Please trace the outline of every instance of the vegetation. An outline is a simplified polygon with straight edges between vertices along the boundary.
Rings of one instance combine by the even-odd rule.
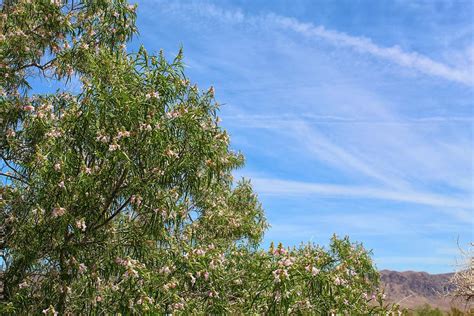
[[[462,259],[459,265],[459,269],[455,274],[451,280],[455,287],[454,296],[458,299],[470,304],[474,299],[474,259],[473,255],[474,243],[470,243],[470,248],[467,252],[461,249]]]
[[[473,310],[464,312],[456,307],[452,307],[450,311],[446,312],[441,311],[439,308],[435,308],[429,305],[430,304],[426,304],[424,305],[419,307],[414,309],[415,310],[407,310],[403,311],[403,315],[410,316],[441,316],[445,315],[450,316],[457,316],[472,315]]]
[[[122,0],[70,1],[3,1],[0,18],[0,153],[1,161],[0,214],[1,218],[4,296],[0,313],[63,315],[81,314],[204,313],[327,314],[331,313],[384,314],[387,310],[377,289],[378,275],[366,250],[359,244],[334,236],[328,248],[310,245],[289,249],[279,245],[266,251],[258,247],[267,226],[263,210],[248,180],[233,181],[232,171],[243,165],[243,156],[229,147],[229,136],[219,125],[214,90],[201,91],[183,74],[182,53],[170,62],[162,55],[149,55],[143,47],[137,53],[127,53],[125,46],[135,32],[135,7]],[[54,81],[60,87],[56,93],[46,94],[32,89],[34,80]],[[67,89],[63,82],[74,82],[78,89]]]

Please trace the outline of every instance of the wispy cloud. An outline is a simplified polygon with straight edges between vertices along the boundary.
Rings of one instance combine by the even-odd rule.
[[[266,20],[309,37],[314,37],[324,39],[337,45],[341,45],[353,48],[363,53],[367,53],[405,67],[414,69],[425,74],[432,75],[471,86],[474,84],[474,75],[472,67],[467,69],[459,69],[453,68],[422,55],[415,52],[405,52],[399,46],[387,47],[381,47],[368,38],[351,36],[341,32],[327,29],[323,26],[316,26],[310,23],[303,23],[294,18],[284,17],[276,15],[269,15]]]
[[[221,22],[238,24],[243,23],[259,27],[271,27],[280,28],[293,31],[306,37],[324,40],[334,45],[347,47],[396,64],[429,75],[470,86],[474,85],[474,70],[471,63],[470,67],[454,68],[423,55],[416,52],[409,52],[402,50],[399,46],[385,47],[377,44],[369,38],[357,36],[353,36],[339,31],[328,29],[321,25],[315,25],[311,23],[305,23],[294,18],[279,15],[271,13],[257,16],[247,15],[240,10],[232,10],[224,9],[209,3],[204,2],[180,3],[172,2],[174,3],[161,3],[164,9],[182,14],[184,12],[204,16],[211,19],[216,19]],[[470,54],[468,58],[472,59],[473,50],[469,50]]]
[[[267,178],[252,177],[252,182],[259,193],[271,195],[287,195],[305,196],[316,194],[324,196],[361,198],[369,198],[411,203],[435,206],[438,208],[449,208],[448,212],[453,215],[455,214],[460,217],[471,222],[471,212],[467,211],[457,211],[453,212],[452,208],[465,209],[470,209],[472,206],[470,201],[462,198],[456,199],[427,193],[423,193],[411,191],[401,191],[372,187],[340,185],[295,181]]]
[[[318,123],[351,124],[355,123],[372,124],[378,124],[382,125],[391,124],[407,125],[420,124],[447,123],[466,123],[470,124],[474,123],[474,117],[448,116],[433,116],[413,118],[395,118],[388,119],[376,118],[358,118],[347,116],[321,115],[317,115],[309,113],[296,115],[289,113],[282,113],[278,115],[229,115],[223,116],[223,119],[240,123],[244,122],[248,125],[256,127],[270,126],[275,123],[279,125],[286,123],[295,123],[303,121],[313,123]]]

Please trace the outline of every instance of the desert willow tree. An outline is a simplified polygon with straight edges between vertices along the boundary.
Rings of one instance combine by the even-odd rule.
[[[328,250],[310,245],[291,250],[278,246],[266,252],[257,248],[267,224],[261,207],[248,181],[233,182],[231,171],[243,164],[243,155],[230,150],[228,134],[219,126],[213,88],[202,92],[187,79],[183,72],[181,52],[172,62],[162,56],[149,55],[143,47],[136,53],[127,53],[124,46],[135,32],[135,7],[122,0],[97,0],[93,1],[4,1],[1,7],[0,24],[0,147],[1,167],[0,208],[4,285],[1,312],[25,314],[74,314],[151,313],[233,313],[244,312],[273,313],[304,312],[331,313],[352,311],[362,313],[383,311],[381,296],[376,290],[377,274],[366,251],[359,245],[334,236]],[[46,94],[32,88],[32,80],[46,80],[62,86],[56,93]],[[70,82],[74,89],[67,89],[63,82]]]

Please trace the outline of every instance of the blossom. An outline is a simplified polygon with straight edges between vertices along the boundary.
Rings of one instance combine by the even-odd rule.
[[[61,207],[55,207],[52,212],[52,216],[55,217],[59,217],[65,214],[66,210],[65,208]]]
[[[109,147],[109,151],[111,151],[112,152],[117,150],[120,149],[120,145],[118,144],[110,144]]]
[[[20,289],[27,288],[29,285],[27,281],[25,281],[21,283],[20,282],[19,287]]]
[[[85,219],[83,218],[80,219],[75,222],[77,228],[83,231],[85,231],[87,227],[85,223]]]
[[[61,164],[60,163],[56,163],[54,166],[54,170],[56,171],[60,171],[61,169]]]
[[[288,267],[292,265],[293,265],[293,264],[295,260],[293,257],[289,257],[284,259],[283,259],[279,261],[279,264],[282,266]]]
[[[170,282],[166,284],[162,287],[166,290],[170,289],[174,289],[177,285],[177,284],[173,282]]]
[[[49,314],[53,314],[51,315],[57,316],[58,314],[58,313],[54,308],[53,306],[49,306],[49,308],[42,310],[42,313],[46,315]]]
[[[167,275],[171,273],[171,269],[167,266],[164,267],[163,266],[160,270],[160,273]]]
[[[15,137],[16,134],[14,130],[10,129],[8,129],[6,133],[7,137]]]
[[[101,142],[103,143],[107,143],[110,139],[107,135],[103,135],[99,133],[96,138],[96,140]]]
[[[171,157],[177,158],[178,156],[178,154],[171,149],[168,148],[165,152],[166,156]]]
[[[172,306],[173,309],[176,310],[180,310],[184,309],[184,303],[180,302],[178,303],[174,303]]]
[[[320,270],[317,268],[313,266],[308,265],[308,266],[305,267],[305,270],[309,272],[311,272],[312,275],[315,276],[318,274],[319,274]]]
[[[142,202],[142,197],[138,195],[132,195],[130,199],[130,203],[133,204],[137,205],[135,206],[140,206]]]
[[[159,99],[160,95],[159,92],[155,91],[151,93],[148,93],[145,95],[146,99],[150,99],[152,98]]]
[[[130,137],[130,132],[128,131],[119,131],[117,135],[117,139],[125,138],[126,137]]]
[[[79,266],[79,271],[81,274],[87,271],[87,267],[84,263],[80,263]]]
[[[27,105],[26,107],[25,105],[23,109],[26,111],[30,112],[34,110],[34,107],[30,105]]]
[[[339,286],[340,285],[344,285],[345,283],[346,282],[342,279],[338,277],[336,277],[334,281],[335,284]]]
[[[201,249],[196,249],[192,251],[194,252],[193,253],[199,256],[201,256],[205,254],[206,252],[205,250]]]
[[[61,188],[64,189],[65,188],[65,184],[64,181],[62,181],[57,185]]]
[[[276,270],[275,270],[271,273],[273,274],[275,283],[277,283],[281,282],[282,275],[283,276],[287,278],[289,277],[288,271],[285,269],[278,269]]]
[[[219,292],[213,291],[212,290],[208,292],[208,297],[218,297],[219,294],[217,293]]]
[[[170,118],[175,118],[180,116],[180,113],[177,111],[169,111],[171,112],[167,112],[165,115],[166,117],[172,119]]]
[[[56,138],[62,136],[62,135],[61,131],[55,130],[53,130],[51,131],[47,133],[46,132],[46,136],[52,138]]]
[[[145,131],[145,130],[148,131],[152,131],[152,126],[150,124],[142,123],[140,126],[140,130]]]
[[[283,255],[287,254],[287,253],[286,249],[282,248],[278,248],[274,250],[273,253],[275,255]]]

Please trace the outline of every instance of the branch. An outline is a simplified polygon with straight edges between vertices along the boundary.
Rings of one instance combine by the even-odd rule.
[[[29,183],[22,179],[13,175],[5,173],[0,172],[0,176],[3,176],[11,178],[19,181],[29,186]]]
[[[8,161],[3,154],[0,154],[0,159],[1,157],[3,161],[7,167],[14,171],[17,175],[22,177],[26,182],[28,179],[25,175],[21,174],[21,173],[11,166],[11,165]]]
[[[118,215],[128,204],[130,201],[132,197],[130,196],[112,215],[103,222],[100,224],[96,226],[91,228],[91,230],[96,230],[100,228],[105,225]]]

